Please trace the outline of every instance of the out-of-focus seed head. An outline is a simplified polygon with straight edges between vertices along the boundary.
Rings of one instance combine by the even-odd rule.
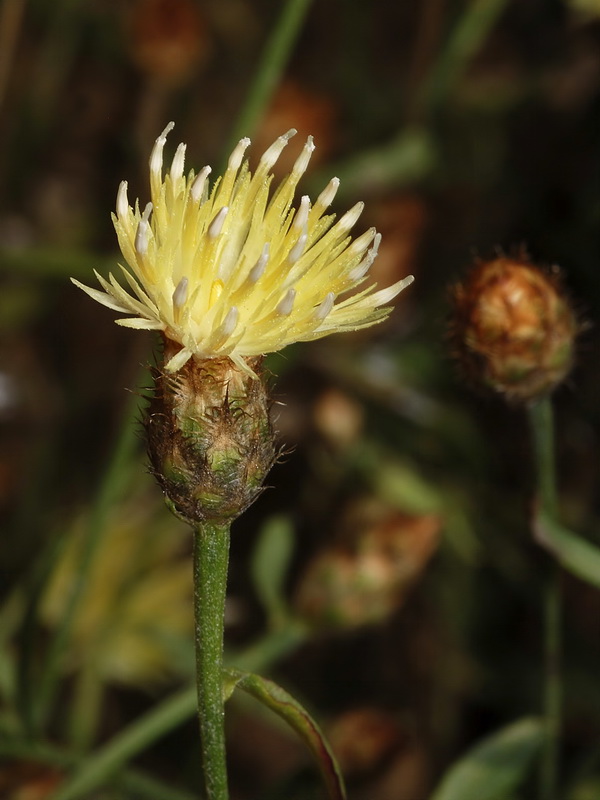
[[[404,741],[406,734],[393,714],[378,708],[366,706],[352,709],[335,718],[328,727],[327,734],[339,764],[345,775],[360,776],[367,775],[383,765],[399,748]]]
[[[401,605],[406,594],[422,573],[438,545],[441,523],[440,518],[434,515],[411,517],[396,513],[389,513],[376,523],[360,531],[353,546],[333,546],[324,550],[314,558],[301,578],[295,597],[295,609],[304,620],[318,628],[351,628],[382,621]]]
[[[149,78],[163,85],[174,86],[184,84],[208,58],[211,47],[206,23],[201,13],[200,5],[192,0],[136,0],[130,12],[127,42],[130,56],[138,68]]]
[[[564,379],[573,365],[575,339],[578,332],[578,322],[557,278],[530,264],[524,259],[502,257],[477,264],[464,283],[453,288],[454,314],[451,333],[457,355],[469,378],[504,395],[508,401],[528,404],[553,391]]]
[[[334,447],[343,449],[355,444],[361,433],[364,420],[364,410],[362,406],[348,395],[337,389],[331,388],[322,393],[315,404],[313,411],[313,421],[319,433]]]

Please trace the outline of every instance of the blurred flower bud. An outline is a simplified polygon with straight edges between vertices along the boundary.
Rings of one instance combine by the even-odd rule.
[[[257,150],[262,153],[281,132],[293,128],[297,130],[301,138],[306,138],[310,133],[318,143],[311,161],[312,168],[325,163],[334,146],[337,110],[332,99],[322,94],[314,92],[294,81],[286,80],[277,89],[254,137]],[[289,150],[283,152],[272,172],[279,178],[292,171],[294,163],[293,152]]]
[[[552,391],[566,376],[572,367],[575,339],[578,329],[576,317],[556,279],[524,261],[502,257],[476,266],[464,283],[454,289],[455,310],[452,333],[458,355],[468,374],[478,382],[502,394],[510,401],[528,403]]]
[[[385,197],[370,208],[370,219],[383,236],[378,252],[378,256],[373,265],[371,272],[378,283],[384,284],[395,275],[405,274],[404,270],[418,273],[418,252],[428,223],[428,210],[425,201],[415,193],[406,193]]]
[[[129,26],[130,54],[133,61],[140,70],[151,78],[168,85],[176,85],[184,83],[195,69],[206,60],[209,50],[209,44],[205,23],[200,13],[198,4],[190,0],[137,0],[133,8]]]
[[[18,761],[18,762],[4,764],[0,770],[0,797],[12,800],[49,800],[57,791],[64,778],[55,767],[37,764],[33,762]]]
[[[407,592],[420,575],[437,547],[440,529],[440,517],[429,515],[411,517],[393,513],[360,533],[353,548],[336,546],[323,551],[310,563],[300,582],[295,599],[296,610],[304,619],[318,627],[333,628],[355,627],[383,620],[401,605]]]
[[[314,407],[314,422],[317,429],[331,444],[342,448],[351,445],[360,435],[363,424],[364,413],[361,405],[346,394],[331,387],[320,395]]]
[[[361,775],[377,769],[396,751],[402,742],[403,733],[397,721],[390,713],[374,708],[361,708],[348,711],[337,718],[327,727],[328,738],[343,773],[347,775]]]

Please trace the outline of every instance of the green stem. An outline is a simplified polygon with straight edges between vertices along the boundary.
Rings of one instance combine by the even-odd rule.
[[[544,603],[544,713],[546,732],[540,774],[540,800],[553,800],[557,799],[562,718],[562,678],[561,673],[562,619],[561,574],[559,565],[553,560],[548,564]],[[553,414],[551,400],[545,397],[529,408],[529,414],[534,450],[537,478],[538,501],[546,512],[554,517],[557,512]]]
[[[537,486],[539,499],[545,511],[554,516],[557,512],[557,503],[554,442],[554,430],[552,404],[550,398],[545,398],[529,407],[529,418],[532,432],[537,479]]]
[[[424,84],[422,101],[429,110],[435,110],[446,102],[450,93],[458,83],[464,72],[485,41],[508,4],[508,0],[475,0],[464,9],[450,35],[447,42]]]
[[[194,538],[194,595],[197,693],[198,699],[198,713],[202,745],[204,776],[207,800],[228,800],[225,741],[223,685],[223,648],[224,618],[230,534],[229,524],[206,523],[197,528]]]
[[[243,136],[252,135],[280,79],[302,27],[303,23],[312,0],[287,0],[284,5],[273,31],[264,48],[262,56],[248,93],[245,104],[237,120],[229,145],[224,152],[229,153],[233,145]]]

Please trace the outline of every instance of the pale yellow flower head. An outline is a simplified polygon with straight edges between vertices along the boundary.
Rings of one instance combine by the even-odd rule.
[[[137,200],[134,209],[129,205],[126,181],[119,186],[114,224],[127,267],[121,267],[130,290],[126,291],[111,274],[108,281],[95,273],[104,291],[95,290],[73,281],[97,301],[118,312],[133,315],[116,322],[127,327],[158,330],[182,347],[166,364],[167,371],[177,371],[193,356],[203,359],[228,357],[242,369],[249,370],[244,359],[276,351],[294,342],[312,340],[334,333],[367,327],[385,319],[391,308],[385,306],[414,279],[410,276],[377,292],[374,285],[354,292],[365,280],[381,240],[373,227],[352,241],[350,234],[364,207],[359,202],[336,222],[334,215],[324,215],[335,196],[340,180],[333,178],[313,204],[305,194],[294,209],[293,204],[296,187],[307,167],[315,145],[309,136],[288,177],[272,192],[270,171],[295,130],[281,136],[264,152],[253,175],[243,157],[251,141],[243,138],[232,152],[224,175],[209,186],[210,167],[184,174],[185,144],[179,144],[169,170],[163,176],[163,150],[172,122],[157,139],[150,158],[151,202],[141,211]]]

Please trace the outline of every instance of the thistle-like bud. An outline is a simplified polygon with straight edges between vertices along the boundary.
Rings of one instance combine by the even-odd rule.
[[[578,325],[575,315],[556,278],[523,260],[501,257],[477,265],[465,282],[454,289],[455,312],[453,326],[453,337],[459,359],[470,377],[505,396],[509,401],[521,403],[532,402],[551,391],[566,377],[572,366]]]
[[[257,376],[262,358],[248,359],[248,366],[255,374],[240,369],[229,359],[200,359],[193,357],[175,374],[155,370],[155,385],[145,421],[152,470],[163,490],[168,507],[180,518],[192,525],[208,522],[230,522],[245,510],[258,496],[265,477],[275,459],[274,437],[269,415],[269,400],[264,381]],[[172,352],[165,352],[165,360],[172,356]],[[172,346],[167,339],[166,350]]]

